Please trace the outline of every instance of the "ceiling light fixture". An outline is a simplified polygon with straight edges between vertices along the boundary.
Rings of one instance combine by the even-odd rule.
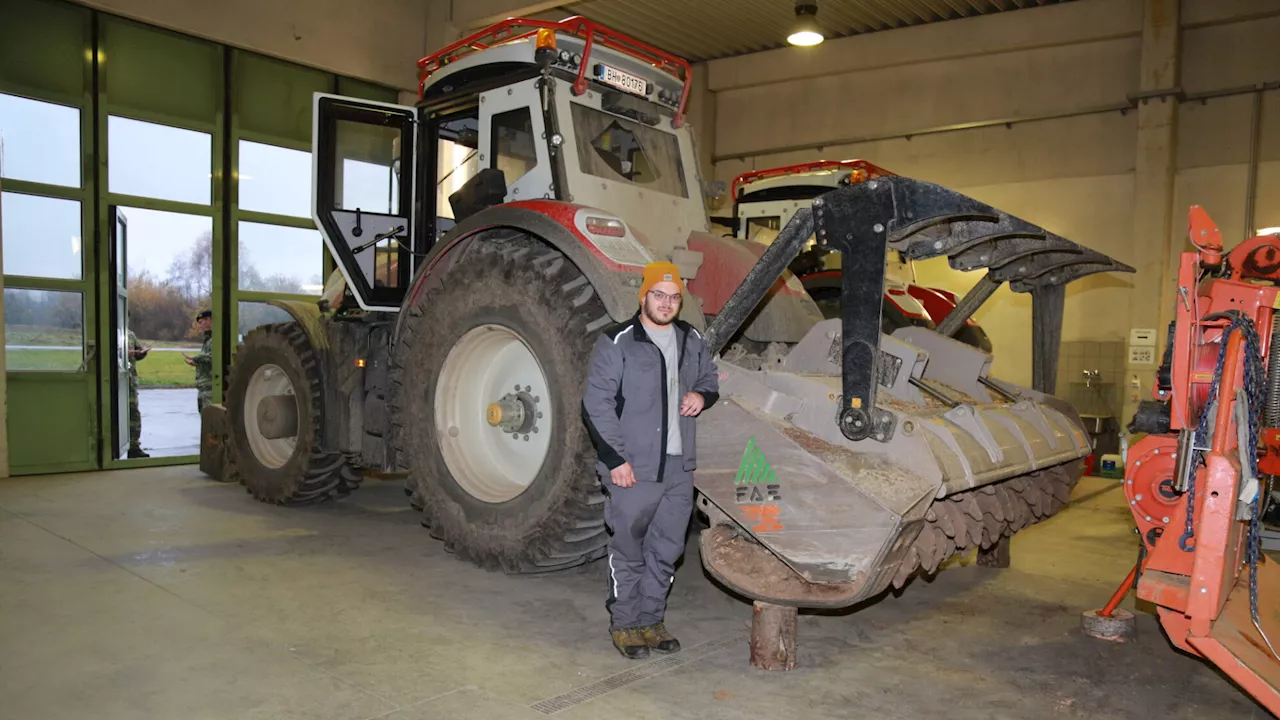
[[[823,42],[824,36],[815,20],[818,8],[815,0],[797,0],[795,7],[796,20],[787,39],[788,43],[797,46],[813,46]]]

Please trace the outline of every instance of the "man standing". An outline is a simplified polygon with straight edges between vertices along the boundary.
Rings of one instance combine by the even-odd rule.
[[[665,629],[663,621],[675,563],[683,553],[693,502],[692,471],[696,468],[695,418],[718,399],[717,370],[697,329],[678,319],[684,289],[676,265],[659,261],[645,266],[639,295],[640,309],[632,319],[607,329],[595,344],[583,401],[584,417],[598,454],[597,468],[606,495],[605,520],[612,533],[608,557],[610,592],[606,604],[611,614],[611,637],[616,648],[631,660],[648,657],[650,650],[666,653],[679,651],[679,642]]]
[[[141,425],[141,417],[138,401],[138,391],[139,381],[136,363],[146,357],[150,349],[141,345],[132,330],[128,330],[127,335],[129,362],[129,384],[128,391],[130,444],[127,454],[127,458],[147,458],[151,456],[144,452],[140,445]]]
[[[213,386],[212,375],[212,311],[204,310],[197,317],[197,325],[203,334],[203,341],[200,353],[194,357],[189,356],[184,353],[184,358],[187,364],[195,368],[195,383],[197,391],[197,403],[198,411],[202,411],[204,406],[212,402],[212,390]]]

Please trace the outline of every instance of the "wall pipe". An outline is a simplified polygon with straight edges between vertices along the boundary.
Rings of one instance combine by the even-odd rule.
[[[851,138],[841,138],[797,145],[767,148],[757,150],[712,156],[712,164],[732,160],[743,160],[769,155],[810,150],[821,150],[828,147],[900,139],[909,140],[913,137],[1000,126],[1011,127],[1017,124],[1064,119],[1116,112],[1124,113],[1135,108],[1139,102],[1151,101],[1152,97],[1130,99],[1123,103],[1116,103],[1073,111],[1040,115],[952,124],[904,132]],[[1160,98],[1169,97],[1180,103],[1199,102],[1230,96],[1264,92],[1270,90],[1280,89],[1280,81],[1270,81],[1247,86],[1239,86],[1189,94],[1172,91]]]
[[[1253,96],[1251,119],[1247,182],[1245,198],[1244,221],[1244,236],[1241,240],[1247,240],[1253,237],[1256,230],[1255,221],[1255,206],[1259,171],[1260,147],[1260,137],[1263,101],[1263,91],[1259,90]]]

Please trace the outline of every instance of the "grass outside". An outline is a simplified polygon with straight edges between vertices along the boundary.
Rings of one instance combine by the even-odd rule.
[[[7,369],[11,371],[75,371],[80,367],[82,354],[78,349],[66,350],[53,349],[49,350],[7,349],[6,354]]]
[[[137,363],[137,367],[140,387],[194,387],[194,379],[195,369],[185,364],[182,352],[172,351],[153,351]],[[198,350],[188,352],[194,356]]]
[[[151,352],[137,364],[140,387],[158,387],[181,388],[194,387],[194,369],[183,362],[183,352]],[[79,369],[81,362],[81,354],[79,350],[37,349],[8,349],[6,355],[8,371],[21,371],[67,372]]]
[[[71,372],[80,369],[82,356],[82,338],[78,330],[36,326],[8,326],[5,330],[7,369],[11,371]],[[183,388],[194,387],[194,369],[184,363],[183,354],[196,355],[199,351],[199,342],[190,340],[176,341],[152,341],[140,339],[141,344],[154,350],[137,363],[140,387],[170,387]],[[182,348],[182,351],[159,350],[161,348]]]

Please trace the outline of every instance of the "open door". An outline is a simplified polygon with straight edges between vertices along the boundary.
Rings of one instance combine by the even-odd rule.
[[[111,234],[111,264],[114,293],[111,315],[112,335],[114,340],[112,394],[113,412],[113,444],[117,459],[126,457],[130,443],[130,374],[132,363],[128,333],[127,251],[127,218],[119,207],[112,206],[110,210]]]
[[[313,139],[313,216],[354,297],[364,310],[397,311],[413,274],[413,252],[415,196],[415,149],[417,129],[417,109],[319,93],[315,95]]]

